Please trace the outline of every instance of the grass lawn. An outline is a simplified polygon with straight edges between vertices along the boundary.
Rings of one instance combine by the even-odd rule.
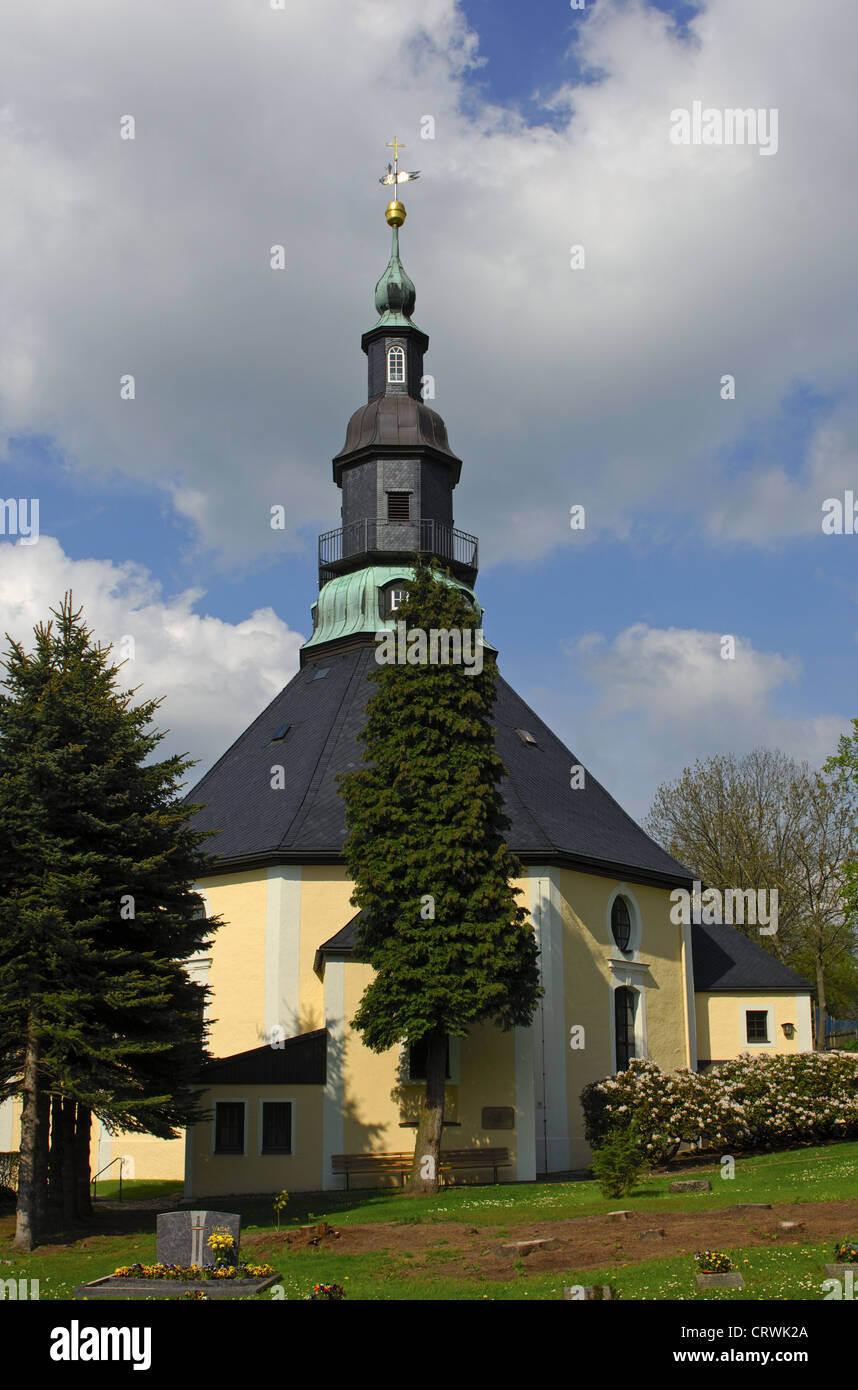
[[[282,1297],[301,1300],[316,1282],[342,1283],[349,1297],[364,1300],[555,1300],[567,1285],[611,1282],[622,1299],[742,1300],[822,1300],[823,1265],[832,1259],[832,1243],[784,1236],[775,1244],[743,1245],[738,1215],[724,1218],[723,1247],[745,1277],[747,1288],[698,1291],[695,1281],[693,1230],[687,1253],[637,1261],[624,1259],[624,1252],[643,1253],[627,1232],[605,1256],[605,1265],[544,1274],[536,1266],[537,1256],[508,1264],[502,1276],[488,1277],[478,1261],[479,1247],[495,1248],[503,1238],[521,1238],[516,1229],[541,1222],[568,1222],[574,1239],[575,1218],[598,1215],[619,1208],[645,1212],[654,1219],[666,1212],[703,1213],[743,1203],[820,1203],[856,1200],[857,1142],[737,1158],[733,1180],[722,1180],[719,1165],[695,1166],[685,1176],[711,1178],[712,1193],[668,1195],[667,1188],[681,1173],[646,1178],[634,1196],[605,1200],[594,1181],[448,1188],[431,1198],[409,1198],[399,1191],[295,1194],[281,1219],[281,1230],[323,1219],[341,1229],[389,1223],[396,1240],[380,1228],[374,1249],[356,1252],[331,1246],[283,1249],[269,1199],[216,1198],[208,1205],[242,1213],[244,1233],[255,1237],[245,1257],[271,1263],[282,1272]],[[176,1183],[123,1183],[123,1209],[101,1210],[90,1234],[74,1233],[26,1256],[12,1250],[13,1217],[0,1219],[0,1278],[39,1278],[41,1299],[71,1298],[73,1286],[111,1272],[117,1265],[156,1259],[155,1211],[135,1209],[132,1198],[152,1200],[176,1194]],[[424,1228],[451,1222],[467,1226],[473,1239],[467,1256]],[[424,1227],[421,1255],[409,1252],[409,1226]],[[116,1199],[118,1184],[105,1184],[98,1193]],[[838,1229],[832,1234],[855,1239],[858,1232]]]
[[[603,1198],[596,1181],[448,1187],[433,1198],[406,1197],[400,1190],[312,1193],[293,1194],[281,1223],[285,1226],[314,1219],[335,1221],[339,1224],[398,1221],[421,1222],[466,1220],[472,1226],[565,1219],[615,1210],[619,1207],[630,1210],[691,1211],[755,1202],[826,1201],[854,1199],[858,1194],[858,1141],[737,1158],[734,1179],[723,1180],[719,1163],[673,1171],[667,1176],[647,1176],[632,1195],[619,1199]],[[263,1229],[273,1225],[270,1199],[238,1199],[229,1198],[229,1209],[241,1212],[245,1229]],[[683,1178],[710,1179],[713,1191],[705,1194],[668,1194],[670,1183]],[[212,1199],[214,1207],[223,1199]]]

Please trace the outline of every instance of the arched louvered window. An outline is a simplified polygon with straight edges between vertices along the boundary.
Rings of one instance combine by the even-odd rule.
[[[635,992],[627,987],[618,987],[614,992],[616,1065],[616,1071],[626,1070],[631,1059],[635,1057]]]
[[[617,897],[612,904],[611,913],[611,929],[616,944],[620,951],[624,953],[628,952],[631,933],[631,920],[628,905],[622,897]]]
[[[393,384],[405,384],[405,349],[400,346],[395,346],[388,349],[387,360],[387,382]]]

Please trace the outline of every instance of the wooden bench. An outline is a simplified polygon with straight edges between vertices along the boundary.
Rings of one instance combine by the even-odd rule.
[[[376,1175],[402,1175],[404,1185],[412,1170],[414,1157],[413,1152],[344,1154],[332,1156],[332,1174],[345,1175],[347,1191],[351,1175],[371,1174]],[[440,1177],[454,1169],[471,1169],[492,1168],[493,1180],[497,1184],[499,1167],[511,1166],[508,1148],[474,1148],[457,1150],[442,1150],[440,1157]]]

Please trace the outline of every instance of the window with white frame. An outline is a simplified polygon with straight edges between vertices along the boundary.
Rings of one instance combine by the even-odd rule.
[[[387,359],[387,381],[391,384],[405,384],[405,349],[400,346],[393,346],[388,350]]]

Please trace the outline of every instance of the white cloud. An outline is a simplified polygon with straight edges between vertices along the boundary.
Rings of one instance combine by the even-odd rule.
[[[856,118],[853,61],[858,25],[854,0],[829,0],[811,24],[805,0],[711,0],[682,42],[666,17],[632,2],[600,0],[580,25],[580,53],[604,80],[554,95],[557,111],[571,110],[563,130],[529,129],[514,115],[464,98],[477,49],[454,0],[406,6],[395,0],[292,0],[283,12],[230,0],[178,4],[171,0],[81,0],[75,5],[7,0],[3,20],[4,104],[0,120],[5,212],[0,237],[0,427],[5,434],[48,434],[82,470],[123,473],[161,488],[207,546],[230,562],[273,551],[269,506],[284,502],[292,544],[338,521],[329,461],[341,446],[349,413],[366,397],[360,333],[373,324],[372,290],[388,254],[378,177],[395,131],[424,175],[409,196],[402,256],[418,288],[417,322],[434,336],[429,361],[453,446],[465,460],[456,524],[482,534],[484,562],[532,559],[567,541],[569,504],[585,502],[591,531],[624,534],[634,516],[691,517],[717,541],[771,542],[760,523],[776,508],[782,535],[807,531],[813,458],[796,470],[776,445],[764,450],[750,477],[726,472],[722,459],[734,442],[773,418],[797,380],[830,398],[854,400],[856,184],[846,168]],[[669,142],[670,110],[693,103],[779,108],[779,151],[769,158],[750,148],[676,147]],[[136,375],[136,401],[119,401],[119,376]],[[585,244],[587,270],[569,269],[570,244]],[[287,270],[269,270],[269,246],[285,245]],[[736,401],[719,399],[723,373],[736,375]],[[119,118],[136,116],[136,140],[120,141]],[[436,140],[419,139],[420,117],[435,116]]]
[[[84,617],[96,640],[114,644],[118,660],[122,638],[134,638],[134,658],[123,666],[119,679],[122,689],[138,687],[137,701],[165,696],[155,721],[158,728],[169,731],[156,756],[186,752],[199,761],[189,780],[196,781],[288,681],[298,668],[298,653],[303,637],[289,629],[270,608],[261,608],[239,623],[231,624],[196,611],[204,596],[202,590],[190,590],[165,600],[159,585],[143,567],[130,563],[116,565],[104,560],[71,560],[53,537],[42,536],[37,545],[0,544],[0,629],[31,650],[33,626],[49,618],[49,609],[58,607],[66,590],[72,590],[75,607],[83,606]]]
[[[836,748],[838,737],[849,729],[850,718],[832,713],[809,717],[785,713],[779,707],[787,690],[802,677],[802,664],[793,656],[756,650],[750,641],[735,633],[735,659],[721,659],[723,634],[692,629],[658,629],[639,622],[610,638],[592,633],[567,646],[572,676],[564,696],[538,691],[538,706],[575,753],[629,813],[639,819],[647,812],[658,783],[678,776],[684,767],[712,754],[729,752],[740,756],[758,746],[777,747],[798,760],[818,767]],[[569,711],[570,689],[575,709]]]

